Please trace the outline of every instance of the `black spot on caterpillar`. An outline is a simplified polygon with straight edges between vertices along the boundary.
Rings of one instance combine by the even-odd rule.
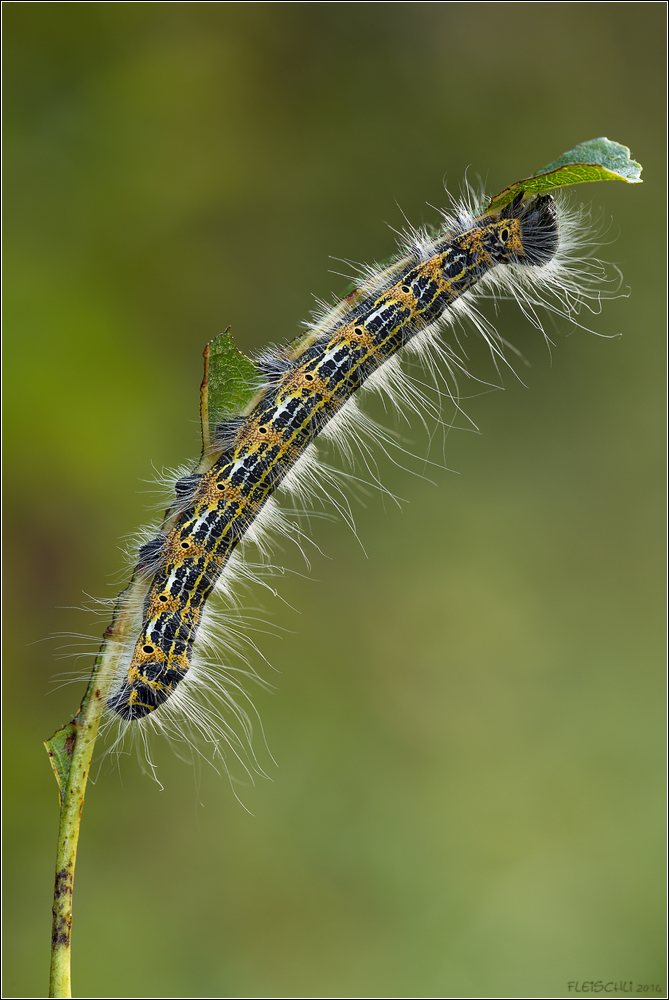
[[[216,444],[224,451],[229,451],[234,445],[237,434],[244,423],[244,417],[235,417],[221,422],[216,426],[215,435]]]
[[[201,474],[190,474],[190,475],[182,477],[176,481],[174,487],[176,496],[181,499],[187,498],[192,499],[194,495],[201,478]]]
[[[287,352],[285,348],[272,349],[268,348],[256,357],[255,362],[259,370],[264,377],[268,385],[278,385],[281,380],[293,365],[293,361]]]
[[[146,542],[141,545],[138,551],[138,567],[140,567],[145,571],[155,572],[160,564],[166,539],[162,534]]]

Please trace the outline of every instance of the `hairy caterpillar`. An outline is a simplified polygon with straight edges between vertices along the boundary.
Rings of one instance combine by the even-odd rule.
[[[122,720],[122,732],[151,723],[177,731],[180,712],[217,746],[220,737],[230,744],[230,729],[203,706],[196,710],[189,691],[200,678],[199,642],[207,640],[208,600],[216,587],[226,590],[240,563],[233,565],[236,546],[277,514],[271,496],[279,488],[300,491],[300,475],[313,476],[313,442],[321,432],[344,435],[355,428],[359,415],[354,396],[364,385],[398,392],[398,354],[404,347],[418,352],[436,349],[447,366],[460,364],[452,347],[439,344],[439,334],[450,323],[471,320],[498,354],[501,343],[472,305],[477,294],[512,295],[535,326],[537,304],[571,318],[584,299],[600,295],[594,288],[597,278],[578,254],[584,243],[574,236],[582,221],[550,194],[527,195],[522,192],[498,212],[462,204],[455,215],[446,215],[437,233],[414,229],[406,234],[401,256],[384,268],[367,271],[359,287],[332,309],[325,309],[302,338],[284,348],[265,351],[256,361],[261,380],[255,395],[244,411],[219,423],[213,441],[197,468],[175,482],[175,497],[159,533],[141,546],[133,578],[145,581],[142,603],[134,608],[135,622],[132,638],[119,652],[116,676],[107,703],[110,716]],[[247,718],[222,681],[208,678],[209,688],[243,720]]]

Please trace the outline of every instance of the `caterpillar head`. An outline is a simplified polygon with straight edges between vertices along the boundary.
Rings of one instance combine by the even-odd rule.
[[[548,263],[556,254],[559,243],[559,227],[557,211],[554,198],[549,194],[541,194],[524,200],[522,191],[511,203],[502,210],[499,221],[515,219],[520,223],[521,229],[522,252],[516,255],[514,262],[527,265],[542,266]]]

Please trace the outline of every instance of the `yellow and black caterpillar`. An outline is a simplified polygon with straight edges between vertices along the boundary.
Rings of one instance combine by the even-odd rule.
[[[160,534],[140,547],[136,572],[149,580],[136,642],[123,659],[107,707],[127,723],[145,718],[166,704],[188,675],[209,598],[233,552],[259,516],[271,496],[326,425],[340,414],[357,391],[411,340],[436,336],[461,296],[471,297],[475,285],[512,290],[523,307],[547,303],[537,290],[550,284],[541,274],[555,268],[550,279],[564,294],[559,311],[568,311],[567,298],[575,292],[571,270],[559,262],[568,229],[551,194],[523,197],[522,192],[504,210],[476,215],[463,211],[435,235],[415,231],[407,241],[405,256],[366,278],[356,290],[318,321],[297,346],[264,353],[256,363],[265,381],[244,414],[218,424],[211,468],[182,477],[175,485],[177,501],[169,511]]]

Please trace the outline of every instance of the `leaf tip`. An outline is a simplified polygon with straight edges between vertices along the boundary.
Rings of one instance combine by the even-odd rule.
[[[77,734],[77,726],[74,720],[58,730],[48,739],[43,741],[58,785],[61,802],[68,779],[70,770],[72,756],[76,742]]]

